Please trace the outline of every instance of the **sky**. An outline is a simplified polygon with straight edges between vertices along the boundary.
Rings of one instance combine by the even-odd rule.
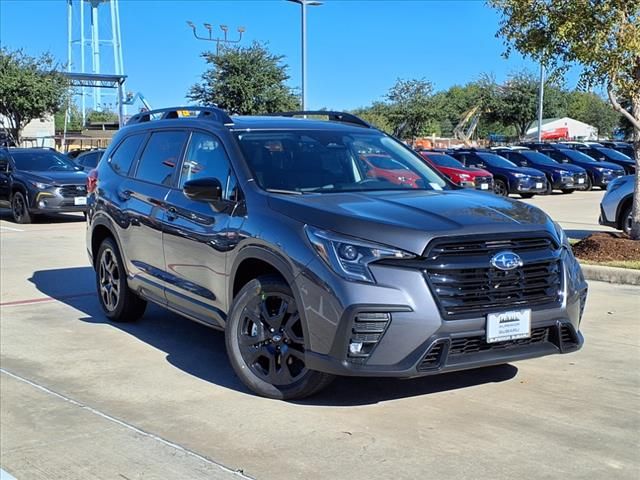
[[[325,0],[322,6],[308,7],[307,100],[308,108],[353,109],[381,99],[398,78],[426,78],[439,90],[477,79],[481,73],[491,73],[500,82],[513,72],[526,68],[538,73],[538,66],[514,53],[509,59],[503,58],[504,47],[501,39],[495,38],[500,15],[482,1],[358,0]],[[126,91],[141,92],[154,108],[187,104],[186,93],[206,68],[200,53],[215,48],[215,43],[196,40],[185,21],[192,20],[204,34],[203,23],[229,25],[230,39],[235,39],[237,26],[246,28],[241,44],[250,45],[253,41],[266,42],[273,53],[285,56],[284,62],[289,65],[290,87],[300,87],[301,53],[300,5],[283,0],[119,0],[124,69],[127,76]],[[33,56],[49,50],[62,64],[67,64],[67,9],[65,0],[0,0],[0,45],[10,49],[21,48]],[[109,8],[102,7],[99,27],[106,38],[110,39]],[[102,73],[112,73],[113,65],[111,49],[102,49]],[[73,52],[75,64],[79,65],[79,46]]]

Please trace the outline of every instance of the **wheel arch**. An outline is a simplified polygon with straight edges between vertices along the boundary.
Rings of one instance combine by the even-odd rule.
[[[624,223],[623,225],[624,220],[622,217],[627,207],[631,205],[633,201],[633,194],[629,194],[622,199],[619,203],[616,212],[616,224],[618,229],[623,229]]]
[[[108,221],[102,218],[94,218],[92,224],[92,228],[90,240],[91,244],[91,257],[92,263],[95,267],[97,253],[102,242],[107,238],[112,238],[115,242],[121,255],[123,255],[123,253],[120,242],[112,227]]]

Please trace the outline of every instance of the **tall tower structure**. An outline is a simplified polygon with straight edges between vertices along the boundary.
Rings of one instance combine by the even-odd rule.
[[[68,54],[68,61],[67,68],[69,72],[80,73],[106,73],[118,75],[124,75],[122,47],[120,25],[119,0],[67,0]],[[112,89],[103,89],[98,86],[93,87],[81,87],[79,93],[83,124],[85,124],[88,107],[98,112],[110,109],[115,110],[116,96]]]

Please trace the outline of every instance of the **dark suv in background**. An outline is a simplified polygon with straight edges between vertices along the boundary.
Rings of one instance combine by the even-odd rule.
[[[188,318],[225,331],[227,354],[237,375],[253,391],[272,398],[299,398],[321,390],[335,375],[413,377],[498,364],[580,349],[583,341],[579,328],[588,289],[563,230],[539,209],[523,203],[456,186],[426,165],[417,153],[353,115],[336,112],[292,112],[262,117],[231,117],[217,108],[179,107],[134,115],[128,125],[117,133],[90,179],[87,245],[102,309],[114,321],[133,321],[142,315],[149,300]],[[396,183],[383,176],[375,177],[362,159],[371,154],[391,159],[402,174],[416,179],[411,183]],[[324,115],[328,120],[293,118],[302,115]]]
[[[550,157],[534,150],[516,147],[517,148],[503,148],[496,150],[500,155],[514,163],[523,167],[528,167],[537,169],[544,173],[547,178],[547,194],[551,193],[555,189],[559,190],[563,193],[568,194],[572,193],[577,189],[586,189],[588,182],[588,177],[585,169],[575,165],[559,163]]]
[[[532,168],[521,167],[490,150],[461,149],[452,151],[451,155],[468,167],[479,168],[489,171],[494,176],[494,192],[499,195],[504,196],[511,194],[518,194],[524,198],[530,198],[537,194],[547,193],[547,182],[544,173],[539,170]]]
[[[30,223],[34,215],[69,212],[86,212],[86,184],[87,176],[84,171],[65,156],[51,149],[37,148],[0,148],[0,206],[10,207],[15,223]]]

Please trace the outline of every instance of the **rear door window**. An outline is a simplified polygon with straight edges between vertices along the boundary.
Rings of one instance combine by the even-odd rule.
[[[111,156],[109,163],[115,172],[121,175],[127,175],[130,169],[131,165],[142,142],[145,137],[144,133],[127,136],[119,145]]]
[[[187,131],[181,131],[159,131],[152,133],[141,155],[136,171],[135,178],[160,185],[170,186],[185,143],[188,135]]]

